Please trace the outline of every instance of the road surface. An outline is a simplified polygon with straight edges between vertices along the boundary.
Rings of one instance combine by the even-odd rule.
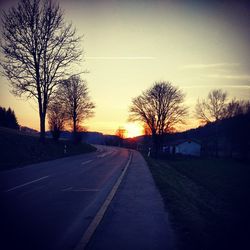
[[[112,148],[99,146],[97,152],[70,157],[47,162],[40,163],[17,169],[0,172],[0,221],[1,225],[0,240],[0,249],[23,249],[27,250],[54,249],[74,249],[89,224],[105,199],[117,179],[120,175],[129,158],[129,151],[125,149]]]

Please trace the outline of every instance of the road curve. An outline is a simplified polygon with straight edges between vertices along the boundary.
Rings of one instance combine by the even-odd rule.
[[[127,163],[129,156],[129,150],[111,147],[98,146],[97,152],[60,159],[27,166],[22,168],[0,172],[0,199],[1,203],[0,210],[1,231],[0,236],[0,249],[13,250],[18,249],[33,250],[48,249],[59,250],[73,249],[79,241],[119,176]]]

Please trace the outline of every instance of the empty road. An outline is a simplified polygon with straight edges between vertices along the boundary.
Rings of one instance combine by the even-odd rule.
[[[23,249],[27,250],[54,249],[73,249],[81,238],[88,225],[104,200],[128,161],[129,157],[129,151],[125,149],[112,148],[99,146],[97,152],[75,156],[27,166],[27,167],[0,172],[0,218],[1,230],[0,249]]]

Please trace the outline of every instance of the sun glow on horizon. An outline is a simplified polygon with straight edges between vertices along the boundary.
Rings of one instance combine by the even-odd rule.
[[[132,138],[138,136],[143,135],[143,128],[140,124],[136,123],[133,123],[129,122],[124,125],[124,127],[126,131],[125,137],[128,138]]]

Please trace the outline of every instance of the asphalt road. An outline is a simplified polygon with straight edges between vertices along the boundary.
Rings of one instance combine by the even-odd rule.
[[[0,231],[0,249],[36,250],[45,249],[73,249],[81,238],[87,227],[98,210],[128,161],[129,155],[129,151],[124,149],[104,147],[100,146],[97,152],[31,165],[26,167],[3,172],[0,172]]]

